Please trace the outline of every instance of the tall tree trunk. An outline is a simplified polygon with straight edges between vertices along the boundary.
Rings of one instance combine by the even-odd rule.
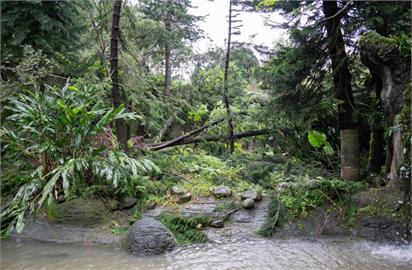
[[[122,104],[123,96],[119,85],[118,70],[118,52],[119,50],[118,46],[120,37],[120,16],[121,10],[122,0],[115,0],[113,8],[112,26],[111,33],[111,50],[110,69],[110,73],[112,84],[112,98],[113,106],[116,108]],[[116,119],[115,122],[117,138],[124,149],[127,149],[127,142],[128,138],[127,129],[126,123],[121,119]]]
[[[223,96],[224,102],[226,109],[228,121],[228,128],[229,132],[228,136],[229,142],[229,152],[233,154],[234,148],[234,138],[233,123],[231,114],[230,105],[228,94],[228,78],[230,58],[231,41],[232,29],[232,0],[229,0],[229,13],[228,20],[229,18],[228,26],[228,30],[227,47],[225,60],[224,75]]]
[[[341,147],[341,177],[345,180],[357,180],[360,176],[359,153],[359,142],[357,126],[353,121],[352,116],[354,109],[354,101],[351,83],[351,76],[348,65],[347,56],[340,26],[340,20],[339,9],[337,5],[337,1],[329,1],[323,0],[323,10],[325,17],[328,42],[328,48],[332,63],[334,85],[336,98],[342,102],[338,108],[338,120],[340,133]]]
[[[167,0],[166,4],[167,6],[167,10],[164,22],[165,26],[166,35],[167,35],[165,42],[164,54],[165,64],[165,69],[164,88],[163,95],[166,100],[169,100],[170,96],[171,73],[171,64],[170,60],[171,57],[170,38],[172,19],[172,15],[170,10],[171,8],[171,0]]]
[[[384,162],[384,144],[385,146],[384,137],[384,129],[381,122],[377,124],[375,123],[373,124],[370,136],[369,155],[368,160],[367,171],[371,173],[375,173],[379,174],[381,171],[381,167]],[[377,112],[383,112],[382,101],[381,97],[382,87],[382,83],[380,77],[376,74],[372,74],[372,79],[375,83],[375,89],[376,101],[375,108]]]

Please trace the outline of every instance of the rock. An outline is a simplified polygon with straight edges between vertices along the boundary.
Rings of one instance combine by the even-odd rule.
[[[282,182],[278,184],[277,183],[276,190],[277,192],[281,192],[289,188],[293,187],[293,183],[287,182]]]
[[[202,230],[203,229],[203,225],[200,223],[196,225],[196,229],[198,230]]]
[[[65,201],[66,199],[64,195],[59,195],[56,200],[58,203],[61,203]]]
[[[252,190],[253,189],[245,191],[240,194],[241,199],[244,200],[249,198],[252,199],[257,202],[258,200],[259,202],[262,198],[262,195],[260,191]]]
[[[221,219],[217,219],[219,220],[215,220],[210,223],[209,226],[213,228],[223,228],[224,226],[224,221]]]
[[[119,201],[119,209],[128,209],[132,207],[136,204],[137,201],[138,200],[132,197],[125,197],[123,198]]]
[[[187,193],[187,191],[186,190],[181,188],[177,186],[173,186],[170,190],[170,193],[173,195],[181,195]]]
[[[177,203],[181,204],[184,203],[188,202],[190,201],[192,197],[191,193],[187,192],[183,194],[178,196]]]
[[[241,203],[242,207],[246,209],[250,209],[254,207],[255,203],[255,201],[253,199],[249,198],[247,199],[246,199]]]
[[[53,223],[64,224],[69,224],[78,225],[82,227],[92,227],[97,226],[108,221],[109,219],[109,213],[106,208],[103,202],[94,200],[74,199],[75,200],[66,201],[60,204],[56,205],[55,213],[55,217],[53,219]]]
[[[229,187],[225,186],[221,186],[221,187],[216,188],[213,193],[215,197],[219,197],[217,198],[224,197],[230,197],[232,194],[232,192]]]
[[[126,246],[128,250],[133,254],[138,255],[143,255],[160,254],[171,250],[175,247],[176,243],[174,238],[168,229],[159,221],[155,219],[148,217],[143,217],[143,218],[134,223],[130,229],[127,236]]]

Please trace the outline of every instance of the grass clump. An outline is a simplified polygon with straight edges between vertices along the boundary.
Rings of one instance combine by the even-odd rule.
[[[308,214],[308,211],[324,204],[329,203],[334,207],[345,204],[347,196],[358,191],[362,190],[364,186],[363,183],[355,182],[349,182],[336,179],[320,179],[320,178],[311,182],[303,184],[298,184],[286,189],[279,194],[279,199],[286,208],[288,213],[288,218],[293,220],[304,217]]]
[[[162,214],[159,219],[173,234],[180,245],[196,243],[203,243],[208,241],[208,237],[201,231],[195,228],[198,224],[202,224],[202,226],[207,226],[212,220],[208,217],[204,216],[184,217],[179,215],[166,213],[168,214]]]

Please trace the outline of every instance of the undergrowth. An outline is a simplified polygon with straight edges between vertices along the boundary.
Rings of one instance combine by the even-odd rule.
[[[179,215],[171,214],[162,214],[159,219],[173,234],[180,245],[195,243],[202,243],[208,241],[208,237],[201,231],[195,228],[199,224],[205,227],[211,222],[210,218],[205,216],[185,217]]]

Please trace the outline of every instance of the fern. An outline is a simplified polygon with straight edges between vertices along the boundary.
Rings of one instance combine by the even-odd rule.
[[[273,197],[268,207],[268,212],[266,220],[264,224],[259,230],[257,234],[264,237],[268,237],[272,236],[276,229],[282,227],[286,220],[286,216],[287,212],[285,208],[283,206],[278,198],[279,197]]]
[[[210,218],[205,216],[185,217],[177,215],[169,214],[164,214],[160,216],[160,221],[172,232],[176,239],[179,244],[202,243],[208,241],[208,237],[202,232],[196,229],[197,224],[203,224],[201,225],[206,226],[211,222]]]

